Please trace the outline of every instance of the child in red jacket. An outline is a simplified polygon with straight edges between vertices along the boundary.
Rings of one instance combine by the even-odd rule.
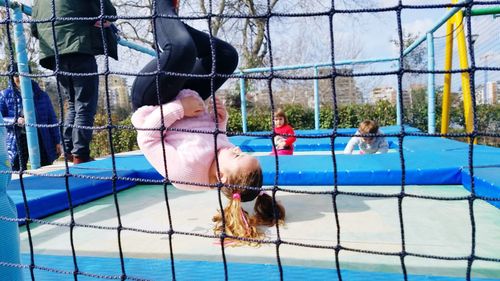
[[[297,140],[294,136],[294,130],[292,126],[288,122],[285,112],[281,109],[276,109],[274,116],[274,121],[275,127],[274,131],[276,135],[274,139],[275,147],[273,147],[273,152],[271,152],[271,156],[276,154],[281,155],[293,155],[293,143]]]

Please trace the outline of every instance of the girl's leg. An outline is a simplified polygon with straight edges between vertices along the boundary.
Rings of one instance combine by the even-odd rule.
[[[156,45],[162,50],[158,59],[154,59],[150,62],[140,71],[141,75],[136,78],[132,87],[132,102],[134,110],[144,105],[156,105],[165,103],[174,99],[182,88],[187,77],[181,77],[173,75],[169,75],[157,71],[176,73],[190,73],[196,61],[196,48],[190,34],[183,23],[180,20],[171,18],[157,17],[154,22],[155,38]],[[156,10],[158,15],[176,15],[172,0],[156,0]]]
[[[185,25],[195,44],[197,52],[197,57],[196,62],[191,72],[193,74],[203,74],[207,75],[212,73],[212,55],[210,39],[208,34],[197,30],[189,26]],[[215,74],[232,74],[238,65],[238,53],[232,45],[215,37],[212,37],[213,43],[215,50]],[[203,100],[208,98],[211,94],[211,79],[209,78],[190,78],[184,83],[184,88],[193,90],[199,93]],[[214,79],[214,91],[221,87],[227,78],[218,77]]]
[[[277,154],[280,155],[293,155],[293,151],[292,150],[284,149],[282,150],[278,150]]]

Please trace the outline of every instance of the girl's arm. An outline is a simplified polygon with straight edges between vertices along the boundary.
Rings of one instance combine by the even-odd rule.
[[[162,112],[160,106],[142,106],[132,116],[131,122],[137,130],[137,141],[140,149],[150,164],[164,177],[175,175],[177,172],[174,167],[181,165],[177,151],[170,145],[162,140],[160,127],[162,123]],[[162,106],[163,112],[163,119],[166,129],[176,121],[184,117],[184,110],[180,100],[175,100]],[[168,169],[168,174],[166,170],[165,162]]]
[[[378,151],[380,153],[387,153],[389,148],[388,142],[387,141],[385,137],[380,137],[380,143]]]
[[[354,136],[349,140],[349,141],[346,146],[344,150],[344,154],[352,154],[353,151],[355,146],[359,143],[359,141],[358,137]]]
[[[177,99],[171,102],[158,106],[144,106],[139,108],[132,116],[132,124],[137,128],[137,141],[141,150],[155,169],[165,176],[165,166],[162,151],[165,150],[165,154],[171,162],[176,164],[169,164],[169,172],[177,165],[181,165],[178,159],[178,154],[176,150],[167,143],[162,140],[162,130],[160,130],[162,123],[165,128],[169,128],[173,123],[185,117],[194,117],[204,113],[204,104],[200,97],[187,92],[182,94],[182,90]]]
[[[288,129],[286,133],[287,134],[289,135],[285,141],[286,146],[291,147],[296,140],[296,137],[294,135],[294,131],[292,127],[290,126],[288,126]]]
[[[132,116],[131,122],[137,129],[138,139],[145,141],[149,139],[156,139],[161,138],[161,131],[159,130],[163,124],[168,129],[174,122],[183,118],[184,116],[184,109],[180,100],[174,100],[174,101],[158,106],[144,106],[139,108]]]

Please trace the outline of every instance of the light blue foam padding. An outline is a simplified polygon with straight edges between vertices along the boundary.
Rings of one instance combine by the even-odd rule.
[[[491,198],[497,200],[485,200],[500,209],[500,167],[475,167],[473,171],[474,177],[474,191],[477,196],[482,196]],[[462,181],[464,186],[467,190],[471,191],[471,178],[469,169],[464,169],[462,172]]]
[[[104,160],[85,163],[70,168],[70,173],[77,176],[68,177],[68,184],[66,185],[65,170],[61,170],[48,173],[46,176],[35,176],[23,178],[23,185],[25,190],[31,218],[41,218],[60,211],[69,209],[69,200],[67,192],[67,185],[69,186],[71,200],[73,207],[113,193],[113,186],[117,191],[134,186],[137,182],[126,180],[116,180],[114,184],[111,179],[113,176],[111,159],[109,158]],[[119,156],[115,157],[116,163],[116,177],[152,179],[161,179],[161,177],[150,165],[141,154],[140,156]],[[7,189],[7,192],[17,206],[17,210],[19,218],[25,218],[26,214],[20,180],[13,180]]]
[[[223,263],[217,262],[182,260],[174,259],[175,280],[192,280],[217,281],[225,279]],[[139,259],[125,258],[124,263],[127,276],[153,281],[174,280],[169,259]],[[260,281],[265,280],[280,280],[280,273],[277,265],[267,264],[237,263],[227,262],[228,280]],[[78,267],[80,271],[93,274],[105,275],[119,277],[121,273],[121,264],[119,258],[84,257],[86,256],[77,257]],[[283,274],[283,280],[339,280],[332,260],[332,268],[327,268],[292,266],[282,266]],[[392,273],[341,269],[342,280],[359,281],[371,280],[376,281],[383,281],[404,280],[403,273]],[[72,256],[65,256],[36,255],[36,265],[54,268],[71,273],[74,269]],[[39,270],[35,270],[34,273],[36,281],[73,280],[73,275]],[[408,274],[408,280],[415,281],[460,281],[465,280],[465,276],[459,277]],[[478,281],[498,281],[498,278],[477,278],[473,272],[471,280]],[[79,275],[77,280],[84,281],[97,280],[96,278]],[[29,263],[29,255],[23,255],[24,262]],[[29,277],[25,281],[32,281]]]
[[[295,133],[298,136],[315,136],[315,138],[298,138],[294,144],[295,151],[331,151],[332,147],[330,135],[332,134],[332,130],[320,129],[322,130],[296,130]],[[272,144],[270,136],[270,132],[252,132],[253,136],[237,136],[229,137],[232,143],[240,147],[242,151],[251,152],[272,152]],[[343,150],[350,138],[351,137],[339,137],[335,137],[334,150]],[[384,134],[401,134],[401,126],[386,126],[380,128]],[[357,129],[355,128],[345,128],[343,129],[338,129],[336,133],[343,134],[354,134]],[[387,137],[390,148],[397,148],[398,140],[394,137]],[[404,128],[406,133],[415,133],[420,132],[418,129],[406,126]]]
[[[7,155],[6,142],[6,128],[0,125],[0,171],[3,173],[0,173],[0,216],[6,218],[4,219],[0,218],[0,263],[7,263],[11,265],[4,264],[0,264],[0,280],[18,281],[23,279],[21,268],[11,266],[14,265],[20,265],[20,240],[18,227],[18,223],[15,221],[9,221],[6,219],[17,219],[16,206],[6,192],[6,188],[9,184],[12,175],[8,173],[11,169],[9,160]],[[2,117],[0,114],[0,123],[4,122]]]

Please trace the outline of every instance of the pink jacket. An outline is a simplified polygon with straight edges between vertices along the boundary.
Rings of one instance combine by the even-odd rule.
[[[170,129],[199,130],[204,132],[189,132],[165,130],[163,142],[165,151],[164,155],[161,135],[159,130],[150,130],[161,128],[161,117],[160,106],[144,106],[138,109],[132,116],[132,122],[138,131],[137,139],[139,147],[153,167],[162,175],[172,181],[174,186],[180,189],[191,190],[205,190],[210,188],[187,183],[209,184],[209,168],[215,159],[214,132],[216,125],[213,116],[206,111],[198,117],[184,117],[184,111],[180,99],[190,95],[199,97],[195,91],[189,90],[182,90],[174,101],[162,105],[163,109],[163,119],[165,127]],[[225,134],[219,134],[217,138],[217,151],[222,148],[234,148]],[[218,124],[221,131],[226,131],[227,119]],[[167,170],[164,165],[166,159]]]

